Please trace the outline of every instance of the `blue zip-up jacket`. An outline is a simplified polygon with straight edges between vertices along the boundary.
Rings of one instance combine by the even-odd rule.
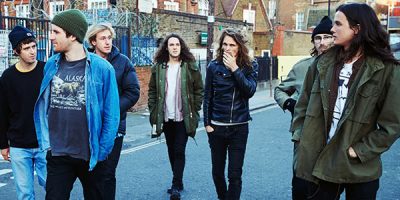
[[[118,89],[115,76],[115,72],[111,64],[97,55],[89,52],[85,50],[87,57],[85,73],[85,90],[86,110],[87,122],[89,130],[89,145],[90,151],[89,170],[93,169],[98,161],[104,161],[113,148],[120,117]],[[50,83],[58,70],[61,57],[58,53],[49,59],[44,68],[44,77],[40,89],[39,96],[34,109],[34,122],[37,134],[38,143],[41,150],[50,150],[48,118],[48,111],[50,100]]]
[[[239,123],[251,120],[249,109],[249,100],[255,93],[257,85],[258,69],[258,65],[256,61],[252,61],[252,67],[242,67],[233,72],[226,68],[224,64],[214,59],[209,65],[206,72],[205,89],[203,108],[204,116],[204,126],[211,125],[211,120],[226,123]]]

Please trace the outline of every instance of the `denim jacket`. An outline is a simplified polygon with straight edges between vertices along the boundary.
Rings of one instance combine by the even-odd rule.
[[[110,63],[98,56],[85,50],[87,57],[85,75],[86,79],[85,84],[86,115],[89,132],[89,143],[90,153],[89,170],[93,169],[98,161],[104,161],[113,148],[114,142],[118,128],[120,115],[119,106],[119,100],[118,89],[115,76],[115,71]],[[61,54],[56,54],[49,59],[44,68],[44,77],[40,89],[39,96],[34,109],[34,122],[37,134],[38,143],[41,150],[46,150],[50,149],[48,115],[48,111],[50,100],[50,83],[58,70],[61,57]]]

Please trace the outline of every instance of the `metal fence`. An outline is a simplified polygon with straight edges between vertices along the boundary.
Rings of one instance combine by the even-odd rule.
[[[2,68],[6,68],[9,64],[13,64],[18,59],[12,53],[11,45],[8,42],[8,32],[18,25],[23,26],[35,32],[37,39],[37,46],[38,52],[37,59],[39,60],[46,61],[52,54],[52,46],[49,38],[51,29],[50,24],[50,20],[40,19],[20,18],[16,17],[2,16],[0,19],[0,30],[2,30],[0,37],[5,37],[4,40],[6,45],[0,46],[0,51],[7,52],[5,51],[11,52],[6,55],[2,52],[1,57],[5,59],[0,59],[0,75]],[[136,66],[151,65],[152,63],[152,59],[157,49],[157,38],[149,37],[143,37],[133,36],[131,27],[118,26],[114,26],[116,34],[116,38],[113,42],[115,46],[119,48],[121,53],[122,53],[129,57]]]
[[[37,56],[38,60],[46,61],[50,54],[51,50],[51,44],[49,38],[50,29],[50,25],[49,20],[41,19],[33,19],[25,18],[11,17],[3,16],[1,19],[1,24],[2,30],[8,31],[12,30],[15,26],[19,25],[27,28],[35,32],[37,40],[37,52],[38,50]],[[11,54],[8,58],[9,63],[13,65],[13,60],[17,59]],[[10,44],[8,49],[12,49]]]
[[[270,57],[256,57],[259,66],[258,81],[260,82],[265,81],[269,81],[271,76],[270,74],[271,72],[270,68],[271,62]],[[277,79],[278,77],[278,58],[276,57],[272,57],[272,80]]]

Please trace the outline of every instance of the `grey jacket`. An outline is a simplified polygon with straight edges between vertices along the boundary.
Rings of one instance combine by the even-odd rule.
[[[274,94],[274,98],[280,107],[283,109],[283,107],[284,103],[287,99],[292,98],[297,101],[297,100],[299,96],[300,90],[303,84],[304,78],[309,67],[313,62],[315,59],[315,57],[309,57],[311,58],[306,58],[301,60],[295,64],[288,74],[287,78],[280,83],[276,88],[275,86]]]

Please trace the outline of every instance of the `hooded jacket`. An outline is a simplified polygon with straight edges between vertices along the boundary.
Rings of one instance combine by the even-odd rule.
[[[136,104],[140,96],[140,88],[138,79],[136,73],[136,71],[132,63],[127,56],[121,54],[118,48],[113,45],[111,52],[108,54],[107,59],[111,64],[114,67],[118,89],[120,106],[120,121],[118,129],[118,133],[125,134],[126,132],[126,121],[127,111]]]

